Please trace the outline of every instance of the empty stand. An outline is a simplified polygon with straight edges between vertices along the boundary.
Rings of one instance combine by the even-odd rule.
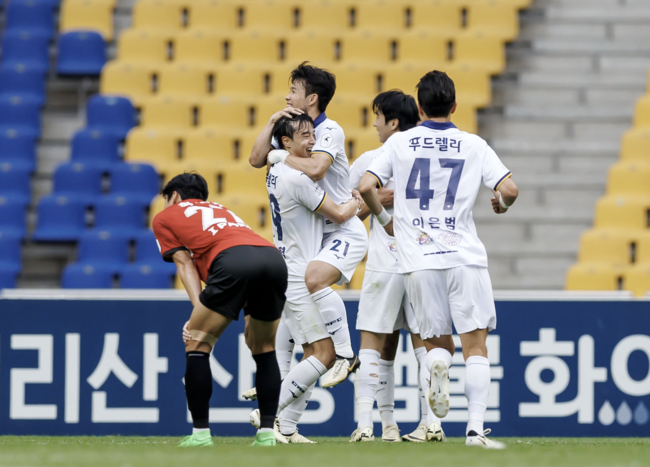
[[[167,62],[171,58],[172,42],[169,33],[163,30],[153,29],[130,29],[123,32],[118,39],[118,59],[122,62],[145,62],[162,63]]]
[[[138,201],[122,195],[109,195],[102,198],[95,203],[95,220],[94,227],[99,230],[107,231],[114,235],[126,237],[130,240],[136,238],[139,232],[143,229],[145,220],[143,206]]]
[[[76,30],[87,30],[94,31],[100,34],[105,40],[109,41],[113,39],[113,16],[114,2],[99,1],[93,0],[63,0],[61,7],[60,18],[60,31],[65,32]]]
[[[52,6],[46,2],[30,0],[11,0],[6,6],[6,22],[5,33],[16,31],[28,31],[28,32],[42,35],[48,38],[52,37],[54,30]]]
[[[75,196],[55,195],[41,198],[38,204],[37,226],[31,238],[36,241],[57,242],[70,242],[77,241],[80,236],[85,229],[86,225],[86,207],[87,203]]]
[[[20,165],[16,166],[9,162],[0,163],[0,197],[11,199],[12,202],[25,206],[31,201],[30,177],[30,172],[29,168]]]
[[[61,286],[67,289],[97,289],[112,288],[114,274],[109,270],[98,268],[90,265],[72,264],[66,267],[63,272]]]
[[[4,95],[20,97],[23,101],[37,103],[39,106],[44,104],[45,98],[45,84],[42,72],[38,68],[33,69],[29,68],[27,64],[20,63],[0,69],[0,94]]]
[[[174,273],[164,269],[157,268],[156,266],[145,264],[133,264],[125,267],[121,273],[120,282],[120,287],[126,289],[162,289],[171,288],[173,284],[173,279]]]
[[[566,290],[606,290],[618,290],[622,289],[624,269],[623,267],[614,267],[605,263],[578,263],[570,268],[567,273],[566,282]]]
[[[108,231],[93,229],[83,233],[80,238],[78,245],[77,262],[82,265],[89,265],[97,268],[106,269],[114,273],[118,273],[126,266],[129,259],[129,243],[127,238]]]
[[[36,137],[40,135],[41,129],[40,104],[26,96],[14,95],[0,94],[0,128],[7,128],[7,131],[18,131],[24,134],[33,141]]]
[[[53,179],[54,181],[54,192],[58,195],[62,195],[79,198],[87,205],[92,205],[102,193],[102,168],[95,165],[74,162],[59,165],[55,171]]]
[[[50,62],[49,55],[48,40],[47,36],[27,30],[19,30],[21,31],[8,32],[3,35],[2,40],[2,60],[0,67],[5,68],[12,68],[19,64],[24,64],[28,68],[41,71],[43,73],[47,72]]]
[[[177,162],[180,158],[183,149],[182,136],[176,131],[172,134],[164,129],[141,128],[137,128],[130,131],[126,139],[125,154],[125,160],[129,162],[150,162],[159,169],[165,165]]]
[[[148,207],[151,202],[160,190],[160,178],[153,166],[148,164],[132,164],[119,164],[112,167],[110,175],[111,194],[125,197],[137,201],[144,207]]]
[[[35,144],[36,134],[28,128],[25,130],[14,127],[0,127],[0,163],[11,163],[12,165],[27,168],[31,173],[34,169],[36,148]]]
[[[133,27],[140,29],[156,29],[164,31],[177,31],[183,28],[185,24],[185,20],[184,9],[180,2],[173,2],[161,0],[140,0],[134,5],[133,12]]]
[[[119,147],[119,136],[108,130],[103,130],[98,128],[92,129],[85,128],[79,131],[73,136],[71,143],[71,160],[91,166],[96,166],[103,171],[107,170],[112,166],[120,162]]]
[[[6,235],[18,236],[23,239],[26,235],[26,221],[25,217],[26,211],[26,204],[21,202],[21,196],[16,197],[12,194],[0,196],[0,232]]]
[[[100,84],[100,90],[102,94],[112,94],[119,95],[130,98],[136,104],[153,95],[154,87],[154,77],[157,73],[151,68],[141,64],[127,63],[115,61],[110,61],[104,68],[102,72]]]
[[[111,131],[120,139],[124,139],[130,129],[135,126],[135,110],[131,102],[126,98],[118,96],[104,95],[95,95],[88,102],[86,113],[87,113],[87,126],[92,129],[98,129],[101,131]]]

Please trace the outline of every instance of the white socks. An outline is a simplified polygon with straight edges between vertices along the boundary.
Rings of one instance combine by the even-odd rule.
[[[431,376],[430,371],[430,367],[427,367],[426,362],[422,362],[420,366],[420,385],[422,389],[421,403],[424,407],[424,410],[421,405],[421,417],[425,419],[420,421],[425,421],[427,427],[435,422],[439,424],[441,423],[439,418],[433,413],[428,403],[427,398],[428,392],[430,388],[430,382]],[[425,360],[426,355],[424,355],[422,360]]]
[[[466,430],[466,435],[470,431],[475,431],[478,435],[483,435],[483,426],[487,403],[490,381],[490,367],[488,358],[478,356],[471,356],[466,361],[465,393],[468,400],[469,421]]]
[[[347,358],[352,358],[354,355],[351,345],[345,306],[341,298],[330,286],[310,295],[316,304],[328,331],[334,343],[336,355]]]
[[[193,433],[206,432],[210,432],[210,428],[193,428]]]
[[[276,355],[281,375],[281,379],[285,379],[291,368],[291,363],[293,356],[293,352],[295,345],[284,319],[281,319],[277,329],[275,347]]]
[[[281,387],[278,411],[282,410],[294,401],[304,395],[310,387],[317,381],[319,377],[327,373],[327,369],[315,356],[311,356],[301,362],[291,370],[283,381]]]
[[[452,357],[451,353],[447,350],[443,348],[435,348],[430,351],[427,354],[424,361],[427,371],[430,371],[432,365],[434,361],[439,360],[443,360],[446,364],[448,368],[452,366]]]
[[[396,422],[394,416],[394,408],[395,404],[394,391],[395,384],[394,369],[394,361],[388,361],[381,359],[379,361],[379,387],[376,395],[377,405],[380,413],[382,425],[382,430],[389,426],[395,426]]]
[[[292,435],[296,431],[298,423],[308,404],[315,385],[314,382],[302,396],[292,402],[283,410],[281,419],[280,420],[280,430],[283,435],[288,436]]]
[[[373,426],[372,417],[372,411],[379,384],[379,367],[380,353],[374,350],[368,349],[363,349],[359,350],[360,367],[355,376],[355,382],[356,400],[358,420],[358,428],[361,429]]]
[[[420,399],[421,418],[420,423],[427,423],[427,412],[430,411],[427,400],[424,387],[422,384],[422,379],[421,374],[423,366],[424,366],[423,362],[425,355],[426,357],[427,352],[425,347],[417,347],[414,351],[416,358],[418,362],[418,387]]]

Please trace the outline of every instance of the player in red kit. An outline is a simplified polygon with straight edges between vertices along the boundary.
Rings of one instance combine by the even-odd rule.
[[[185,173],[172,178],[161,193],[165,200],[165,209],[154,217],[153,224],[154,233],[164,260],[175,263],[180,277],[194,306],[188,326],[191,339],[186,344],[186,365],[185,382],[187,401],[193,420],[193,433],[181,442],[182,447],[213,445],[209,427],[209,402],[212,392],[212,378],[209,361],[209,356],[213,346],[232,320],[237,320],[241,309],[250,318],[247,322],[246,340],[257,366],[256,375],[257,398],[261,417],[261,423],[254,445],[275,445],[273,425],[277,410],[281,382],[279,369],[275,353],[275,334],[284,305],[287,285],[287,267],[281,254],[273,245],[256,234],[234,213],[218,203],[207,202],[208,191],[205,179],[197,173]],[[201,292],[201,280],[207,285]]]

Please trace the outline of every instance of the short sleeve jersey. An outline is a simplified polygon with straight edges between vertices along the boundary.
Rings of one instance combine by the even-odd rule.
[[[315,212],[324,204],[327,195],[318,184],[303,173],[289,167],[282,163],[277,163],[272,166],[267,176],[267,187],[272,213],[274,243],[284,256],[288,269],[289,281],[304,282],[306,269],[310,261],[317,255],[320,250],[323,234],[324,218]]]
[[[271,243],[265,240],[255,233],[234,213],[221,204],[194,199],[189,199],[168,207],[154,217],[152,225],[159,249],[164,260],[172,263],[172,254],[179,250],[189,250],[197,267],[201,281],[206,281],[212,263],[219,253],[231,247],[245,245],[274,247]]]
[[[394,201],[395,205],[394,228],[397,244],[400,272],[405,273],[428,269],[446,269],[463,265],[487,266],[487,254],[484,246],[478,237],[472,215],[472,211],[481,183],[495,191],[511,174],[488,144],[478,136],[460,131],[451,122],[439,123],[428,121],[419,126],[405,132],[395,134],[384,144],[382,153],[373,161],[367,172],[375,177],[381,187],[393,177],[395,185]]]
[[[395,238],[387,234],[381,225],[375,219],[371,214],[370,219],[370,228],[368,258],[366,264],[366,270],[373,271],[391,273],[399,273],[397,250]],[[361,179],[371,164],[382,152],[382,147],[363,153],[360,157],[356,159],[350,169],[350,186],[356,190]],[[394,189],[393,179],[389,179],[384,188]],[[391,207],[386,210],[392,215],[394,209]]]

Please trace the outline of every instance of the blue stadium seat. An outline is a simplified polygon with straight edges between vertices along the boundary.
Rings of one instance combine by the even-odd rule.
[[[25,96],[13,95],[4,95],[0,94],[0,127],[2,130],[11,128],[21,130],[21,132],[29,134],[34,139],[40,135],[40,104],[34,100],[26,99]],[[4,157],[1,153],[0,157]]]
[[[103,95],[95,95],[89,101],[87,107],[87,126],[90,128],[98,128],[113,131],[121,140],[125,139],[127,134],[136,124],[136,114],[134,106],[129,99],[121,96]]]
[[[38,70],[30,68],[27,64],[20,63],[9,67],[4,67],[0,69],[0,94],[5,94],[13,96],[19,96],[26,102],[34,102],[42,106],[45,100],[45,80],[43,74]]]
[[[96,166],[75,162],[60,164],[55,170],[53,179],[54,181],[54,193],[58,195],[61,194],[81,198],[86,205],[92,205],[102,193],[102,169]]]
[[[21,204],[25,205],[29,203],[31,199],[30,177],[30,173],[29,169],[15,165],[9,162],[0,162],[0,196],[11,196],[14,200],[18,200]]]
[[[31,0],[11,0],[6,7],[6,32],[25,30],[32,32],[39,32],[45,35],[50,39],[53,35],[54,30],[53,19],[53,1]]]
[[[112,288],[114,274],[109,270],[94,266],[85,264],[70,264],[64,269],[62,279],[62,287],[69,289],[97,289]]]
[[[26,210],[27,204],[21,203],[21,199],[14,199],[12,195],[8,196],[4,195],[0,197],[0,231],[7,235],[13,235],[22,238],[26,237]]]
[[[78,246],[78,253],[77,262],[83,264],[87,264],[109,270],[116,274],[120,271],[127,265],[129,258],[129,241],[125,237],[103,230],[93,229],[83,233],[80,238]]]
[[[57,73],[65,75],[99,75],[106,61],[106,53],[104,39],[99,33],[92,31],[72,31],[63,34],[59,37],[58,46]]]
[[[32,131],[26,130],[19,128],[0,128],[0,163],[5,162],[11,163],[17,167],[22,167],[28,169],[31,173],[35,169],[36,147],[36,137]]]
[[[154,267],[156,266],[145,264],[134,264],[126,267],[122,272],[120,278],[120,287],[126,289],[162,289],[171,288],[173,283],[173,273]]]
[[[120,163],[119,150],[119,138],[112,132],[101,129],[93,129],[85,128],[75,133],[71,143],[72,161],[82,163],[91,166],[97,167],[104,171],[108,171],[113,165]]]
[[[16,288],[16,282],[17,274],[10,271],[6,271],[0,270],[0,289],[11,288]]]
[[[135,260],[137,264],[147,264],[157,269],[161,269],[166,271],[170,274],[176,274],[176,267],[174,263],[169,263],[164,261],[161,256],[153,231],[148,229],[142,230],[135,239],[135,244],[136,248],[135,253]]]
[[[145,218],[144,214],[144,210],[139,202],[120,195],[115,196],[110,195],[101,198],[95,205],[95,227],[99,230],[107,230],[117,235],[121,235],[129,239],[135,239],[140,232],[144,227]]]
[[[74,197],[54,194],[41,199],[38,204],[37,227],[32,238],[36,241],[57,241],[66,242],[77,241],[85,229],[86,225],[85,219],[87,202],[80,200],[78,196]]]
[[[12,233],[7,233],[0,231],[0,250],[2,253],[0,256],[0,271],[7,272],[11,272],[15,274],[19,273],[22,268],[22,262],[21,237]]]
[[[49,68],[49,53],[48,40],[45,36],[27,31],[14,31],[3,36],[2,41],[2,60],[0,67],[5,68],[11,68],[18,64],[23,64],[31,69],[38,70],[45,74]]]
[[[111,194],[121,195],[140,202],[145,207],[150,205],[153,198],[157,195],[160,190],[160,178],[153,166],[147,164],[131,163],[123,163],[113,167],[111,171]]]

